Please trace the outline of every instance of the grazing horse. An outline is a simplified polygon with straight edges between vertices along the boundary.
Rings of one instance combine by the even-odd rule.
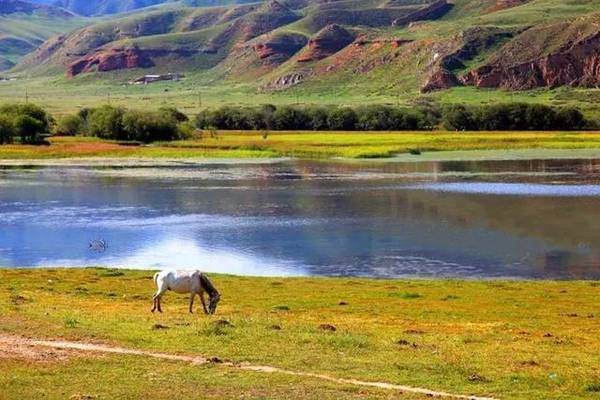
[[[189,310],[191,314],[194,301],[196,294],[200,297],[205,314],[214,314],[218,303],[220,299],[220,294],[206,275],[197,270],[193,271],[182,271],[167,270],[158,272],[154,276],[154,281],[158,290],[153,297],[153,302],[152,313],[156,310],[162,313],[161,304],[161,296],[168,290],[181,294],[190,293]],[[209,304],[207,309],[204,297],[205,291],[209,297]]]

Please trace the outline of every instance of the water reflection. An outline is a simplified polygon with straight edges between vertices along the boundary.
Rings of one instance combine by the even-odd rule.
[[[352,275],[390,277],[462,277],[600,278],[600,232],[595,223],[600,216],[599,162],[593,161],[557,161],[396,163],[286,162],[252,165],[218,164],[172,168],[79,168],[0,169],[0,264],[7,266],[77,265],[105,265],[141,268],[196,267],[211,271],[258,275]],[[103,253],[89,252],[88,242],[98,237],[107,241],[110,247]]]

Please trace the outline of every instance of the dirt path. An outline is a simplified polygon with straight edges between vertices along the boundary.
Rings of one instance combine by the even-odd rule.
[[[497,400],[489,397],[462,395],[436,391],[423,388],[413,387],[382,382],[365,381],[354,379],[337,378],[332,376],[321,374],[288,370],[275,367],[254,365],[246,363],[225,362],[213,357],[193,356],[153,352],[106,345],[91,343],[66,341],[62,340],[41,340],[25,338],[17,336],[0,335],[0,359],[4,353],[10,356],[18,353],[24,358],[37,360],[35,347],[58,349],[62,351],[69,350],[80,352],[105,353],[132,355],[190,363],[197,365],[212,363],[217,363],[224,366],[262,373],[275,373],[319,379],[337,383],[414,393],[436,397],[471,400]]]

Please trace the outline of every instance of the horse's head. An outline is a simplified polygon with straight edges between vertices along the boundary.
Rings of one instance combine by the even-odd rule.
[[[210,295],[209,300],[208,310],[210,314],[215,314],[217,306],[219,302],[221,297],[219,293],[215,292]]]

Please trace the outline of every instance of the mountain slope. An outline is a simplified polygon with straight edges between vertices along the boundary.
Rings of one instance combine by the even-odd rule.
[[[86,16],[95,16],[116,14],[129,12],[148,7],[169,3],[180,3],[187,6],[200,6],[205,7],[250,2],[243,0],[31,0],[31,2],[38,4],[51,5],[63,8],[79,15]]]
[[[73,15],[72,13],[62,9],[50,6],[40,5],[18,0],[1,0],[0,5],[0,70],[9,69],[25,55],[32,51],[46,40],[54,35],[71,30],[86,23],[84,19]]]
[[[206,73],[212,84],[234,82],[250,85],[261,91],[284,91],[296,86],[307,93],[332,93],[341,88],[352,88],[366,93],[436,91],[463,85],[516,90],[567,85],[592,88],[600,84],[600,3],[595,0],[457,0],[451,3],[443,0],[273,0],[268,2],[203,8],[172,6],[149,10],[102,22],[50,40],[24,59],[13,71],[35,75],[66,74],[72,78],[86,73],[101,79],[105,71],[118,71],[110,77],[129,76],[126,70],[162,72]]]

